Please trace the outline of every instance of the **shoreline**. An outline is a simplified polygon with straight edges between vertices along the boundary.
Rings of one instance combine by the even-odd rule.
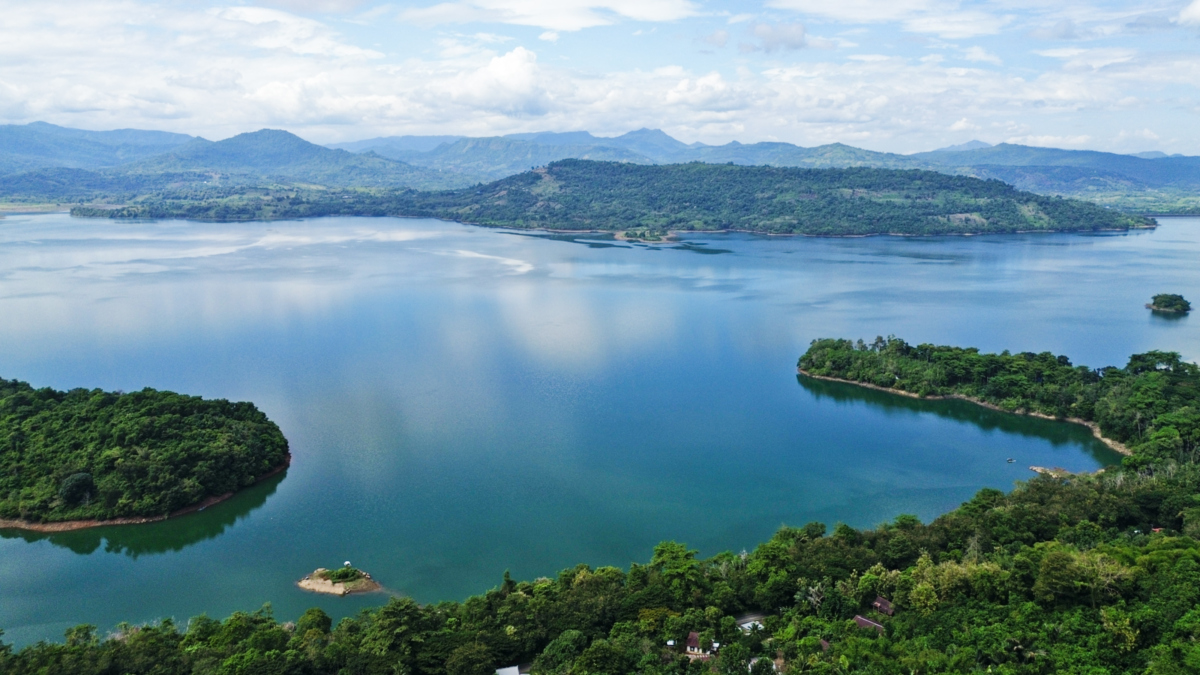
[[[0,519],[0,529],[11,529],[45,533],[53,533],[73,531],[95,527],[144,524],[163,521],[196,512],[229,499],[242,490],[209,497],[196,504],[173,511],[165,515],[156,516],[126,517],[103,520],[79,520],[39,523],[17,519]],[[247,488],[257,484],[286,470],[290,465],[292,456],[289,452],[281,465],[256,478]]]
[[[572,234],[576,235],[597,234],[613,235],[615,240],[651,244],[681,243],[679,239],[658,241],[618,238],[618,233],[623,234],[623,230],[569,229],[541,228],[537,227],[523,228],[510,225],[482,223],[465,220],[453,220],[436,216],[419,215],[369,214],[328,214],[270,218],[242,218],[220,219],[190,218],[179,216],[112,219],[133,221],[156,220],[181,220],[190,222],[234,223],[295,221],[341,217],[428,219],[463,225],[518,232],[541,232],[553,234]],[[736,233],[775,237],[841,238],[900,237],[904,238],[998,236],[1018,234],[1077,234],[1138,231],[1158,229],[1159,223],[1150,225],[1121,228],[1016,230],[1000,232],[944,232],[924,234],[913,234],[894,232],[885,232],[842,234],[822,234],[787,232],[772,232],[734,228],[707,230],[667,230],[668,237],[692,234],[725,234]],[[101,219],[109,217],[96,215],[75,215],[70,217]]]
[[[1180,314],[1187,315],[1191,310],[1182,310],[1166,308],[1161,308],[1150,303],[1145,305],[1146,308],[1151,310],[1154,312],[1174,314]]]
[[[840,378],[815,375],[797,367],[797,373],[814,379],[837,382],[853,385],[888,393],[924,400],[961,400],[999,412],[1028,416],[1049,420],[1067,422],[1084,426],[1090,430],[1095,438],[1117,453],[1126,456],[1132,456],[1132,451],[1123,443],[1103,436],[1098,424],[1081,418],[1060,418],[1035,411],[1020,410],[1012,411],[1006,410],[994,404],[979,399],[957,394],[946,396],[936,395],[924,396],[908,391],[887,388],[876,385]]]

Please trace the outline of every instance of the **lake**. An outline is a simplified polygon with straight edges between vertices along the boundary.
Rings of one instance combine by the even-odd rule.
[[[685,243],[651,247],[595,238],[507,232],[429,220],[342,218],[266,223],[110,222],[53,214],[0,219],[0,375],[54,388],[161,389],[254,402],[282,427],[295,458],[288,472],[196,514],[165,522],[49,535],[0,531],[0,626],[10,644],[57,638],[76,622],[101,626],[256,609],[268,601],[282,621],[318,605],[337,618],[385,601],[382,595],[336,598],[306,594],[293,584],[312,569],[351,560],[393,591],[426,602],[463,598],[497,585],[506,569],[518,580],[550,575],[579,563],[623,566],[648,559],[658,540],[681,540],[704,554],[752,548],[782,526],[814,521],[872,526],[907,512],[929,520],[987,486],[1005,489],[1032,476],[1030,464],[1087,471],[1120,460],[1080,426],[998,413],[957,401],[920,401],[796,376],[795,362],[813,338],[898,336],[910,341],[1068,354],[1077,365],[1123,365],[1131,353],[1157,348],[1200,358],[1200,325],[1195,317],[1162,318],[1142,307],[1155,292],[1200,297],[1200,219],[1164,219],[1158,231],[970,237],[821,239],[723,235],[688,236]]]

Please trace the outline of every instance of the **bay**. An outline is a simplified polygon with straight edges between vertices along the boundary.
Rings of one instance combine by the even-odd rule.
[[[549,575],[577,563],[621,565],[647,560],[658,540],[681,540],[705,554],[754,547],[780,526],[816,521],[871,526],[909,512],[930,520],[986,486],[1008,489],[1036,464],[1088,471],[1119,460],[1079,426],[997,413],[956,401],[918,401],[795,376],[795,361],[814,337],[895,335],[918,342],[1063,353],[1088,366],[1122,365],[1130,353],[1160,348],[1200,357],[1200,331],[1193,319],[1152,316],[1142,305],[1158,291],[1200,298],[1200,219],[1166,219],[1156,232],[979,237],[824,239],[724,235],[688,236],[684,244],[652,246],[575,236],[504,232],[429,220],[337,218],[267,223],[111,222],[42,215],[0,219],[0,376],[58,388],[161,389],[254,402],[282,427],[295,458],[288,472],[195,515],[160,523],[48,535],[0,531],[0,625],[10,643],[60,638],[64,628],[86,621],[109,631],[115,624],[255,609],[269,601],[281,620],[320,605],[337,618],[383,602],[385,595],[330,598],[305,594],[293,582],[313,569],[352,560],[394,591],[427,602],[461,598],[496,585],[506,569],[517,579]]]

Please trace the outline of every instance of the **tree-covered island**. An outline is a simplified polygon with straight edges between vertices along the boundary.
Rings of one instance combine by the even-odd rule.
[[[443,191],[374,188],[248,187],[244,185],[161,187],[125,198],[118,204],[74,207],[72,215],[111,218],[183,218],[207,220],[262,220],[341,215],[430,217],[504,228],[619,232],[726,231],[833,236],[972,234],[1035,231],[1092,231],[1155,227],[1154,219],[1126,214],[1087,202],[1024,192],[1002,182],[925,171],[865,168],[811,169],[697,163],[664,165],[644,165],[571,159],[471,188]]]
[[[1185,675],[1200,669],[1200,466],[1197,460],[1197,368],[1166,352],[1133,355],[1125,368],[1086,369],[1053,354],[980,354],[977,350],[919,345],[881,338],[870,344],[818,339],[801,360],[801,366],[828,376],[926,395],[961,393],[1010,408],[1096,419],[1106,432],[1129,442],[1133,460],[1101,474],[1034,478],[1009,493],[989,488],[927,525],[907,514],[868,530],[817,523],[784,528],[751,551],[702,558],[679,542],[658,544],[648,561],[624,568],[578,565],[551,577],[519,582],[506,575],[496,588],[461,602],[422,604],[400,597],[336,623],[320,609],[310,609],[294,623],[277,622],[269,607],[220,621],[197,616],[184,627],[169,620],[142,626],[123,625],[104,638],[90,625],[69,629],[64,644],[39,643],[17,651],[0,645],[0,671],[7,675],[336,674],[492,675],[497,668],[529,663],[536,675],[760,675],[770,672],[887,675],[983,673],[1014,675],[1090,674]]]
[[[1153,296],[1151,303],[1147,304],[1146,307],[1154,311],[1172,313],[1186,313],[1191,311],[1191,304],[1181,295],[1175,294],[1157,294]]]
[[[158,518],[226,496],[288,465],[288,444],[277,426],[251,403],[211,400],[150,389],[127,393],[80,389],[64,392],[46,388],[36,389],[23,381],[0,380],[0,527],[34,527],[85,521],[121,521]]]

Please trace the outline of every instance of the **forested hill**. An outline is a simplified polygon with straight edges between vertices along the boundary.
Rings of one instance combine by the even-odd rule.
[[[864,168],[811,169],[705,164],[650,165],[565,159],[542,168],[472,188],[438,192],[398,191],[260,191],[197,201],[191,194],[173,198],[168,193],[118,209],[75,208],[74,215],[112,217],[176,217],[222,220],[275,219],[331,215],[375,215],[435,217],[488,226],[585,231],[621,231],[633,229],[692,231],[734,230],[783,234],[834,235],[904,234],[909,235],[1114,230],[1155,226],[1152,219],[1128,215],[1083,202],[1022,192],[1001,182],[924,171]]]
[[[67,392],[32,388],[27,382],[0,380],[0,518],[42,522],[161,516],[252,484],[259,477],[288,463],[288,444],[277,426],[252,404],[206,399],[150,389],[128,393],[78,389]]]
[[[810,169],[694,163],[656,166],[565,160],[476,189],[424,195],[415,201],[437,215],[485,225],[573,230],[647,228],[670,230],[724,230],[825,235],[986,233],[1034,230],[1100,230],[1150,226],[1152,221],[1113,212],[1088,203],[1023,193],[1003,183],[924,171],[864,168]]]

